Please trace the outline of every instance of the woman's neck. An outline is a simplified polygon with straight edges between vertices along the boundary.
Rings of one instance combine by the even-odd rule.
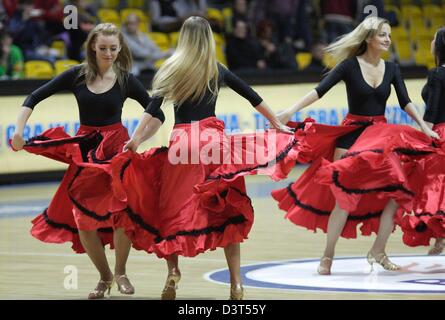
[[[100,78],[104,78],[109,75],[114,74],[113,66],[101,66],[99,63],[98,66],[98,75]]]
[[[362,58],[362,59],[366,61],[366,62],[375,66],[379,65],[379,64],[381,60],[381,53],[377,51],[374,51],[368,50],[361,56]]]

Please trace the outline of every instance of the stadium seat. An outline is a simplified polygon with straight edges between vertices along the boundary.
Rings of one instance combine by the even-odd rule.
[[[207,11],[207,18],[210,20],[214,20],[218,21],[221,26],[224,25],[224,18],[223,13],[219,10],[215,8],[208,8]]]
[[[170,46],[170,41],[168,35],[164,33],[158,32],[149,32],[147,34],[150,39],[157,44],[157,45],[161,50],[165,51],[169,49],[171,45]]]
[[[420,8],[420,7],[413,5],[402,5],[401,10],[402,18],[406,20],[409,20],[413,18],[422,18],[422,11]]]
[[[99,9],[97,14],[101,22],[106,23],[104,22],[111,23],[112,23],[119,27],[120,27],[121,24],[119,15],[117,11],[112,9],[108,9],[104,8],[106,9]]]
[[[332,69],[334,66],[335,68],[336,63],[334,59],[331,54],[325,53],[323,56],[323,63],[327,68]]]
[[[221,63],[225,65],[227,65],[227,62],[225,52],[223,47],[218,45],[217,45],[215,49],[216,50],[216,54],[217,60]]]
[[[143,9],[144,7],[144,0],[127,0],[127,6],[130,8],[134,8]]]
[[[400,5],[404,6],[405,5],[412,5],[413,3],[413,1],[411,0],[399,0]]]
[[[407,30],[403,29],[405,28],[401,26],[397,27],[392,28],[391,33],[392,38],[395,42],[399,40],[408,40],[408,34]]]
[[[431,54],[429,50],[419,50],[415,52],[414,57],[415,63],[418,65],[425,66],[429,69],[433,68],[435,65],[434,57]]]
[[[156,69],[159,69],[166,59],[160,59],[156,61],[154,65]]]
[[[58,75],[69,69],[74,66],[80,64],[80,62],[75,60],[66,59],[64,60],[58,60],[54,63],[55,71],[56,75]]]
[[[51,44],[51,48],[57,50],[58,52],[58,56],[59,58],[66,57],[67,52],[66,49],[66,45],[64,41],[62,40],[54,40]]]
[[[173,48],[177,46],[177,44],[179,36],[179,32],[173,32],[169,34],[170,42],[172,48],[173,46]]]
[[[443,18],[444,16],[444,15],[440,7],[436,5],[430,4],[427,4],[422,7],[424,19],[425,18],[427,19],[435,17]]]
[[[412,51],[411,42],[408,40],[398,40],[394,45],[396,54],[401,62],[408,62],[412,60]]]
[[[120,0],[103,0],[102,2],[102,6],[103,8],[114,9],[118,8]]]
[[[53,77],[54,75],[54,71],[52,66],[50,62],[46,61],[35,60],[32,60],[25,62],[24,66],[25,72],[25,77],[28,79],[49,79]]]
[[[311,62],[312,58],[312,54],[307,52],[296,53],[296,61],[299,69],[301,70],[308,66]]]
[[[213,33],[213,36],[215,40],[216,45],[219,46],[225,46],[225,41],[224,37],[217,33]]]

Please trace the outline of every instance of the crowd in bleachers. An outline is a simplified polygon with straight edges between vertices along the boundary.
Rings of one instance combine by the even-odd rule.
[[[99,22],[112,22],[122,29],[133,55],[134,65],[132,72],[136,75],[154,72],[174,51],[181,23],[188,17],[194,15],[205,16],[210,22],[214,32],[218,60],[233,70],[256,70],[273,69],[308,70],[318,73],[333,65],[331,58],[323,53],[323,48],[337,37],[352,30],[366,15],[363,9],[372,4],[378,11],[378,15],[389,20],[392,26],[393,47],[386,57],[402,64],[414,64],[432,67],[435,61],[429,52],[430,44],[436,29],[445,24],[445,0],[146,0],[0,0],[0,79],[49,78],[84,60],[84,43],[90,30]],[[68,29],[64,27],[64,10],[65,5],[75,5],[78,13],[78,28]]]

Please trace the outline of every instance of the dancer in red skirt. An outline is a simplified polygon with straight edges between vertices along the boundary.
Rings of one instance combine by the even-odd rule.
[[[30,152],[68,163],[69,167],[54,197],[46,211],[34,219],[31,234],[38,239],[45,242],[56,243],[72,242],[74,251],[78,253],[87,252],[100,274],[100,280],[95,289],[89,294],[88,299],[104,298],[105,291],[109,291],[115,280],[119,291],[124,294],[134,294],[134,288],[126,276],[126,265],[131,243],[121,228],[116,228],[115,216],[107,210],[114,207],[117,212],[119,204],[114,198],[110,189],[111,180],[108,167],[111,158],[121,151],[124,145],[129,139],[127,129],[122,125],[121,118],[123,104],[127,97],[137,100],[145,109],[151,100],[145,88],[129,71],[131,67],[131,55],[119,29],[114,25],[107,23],[96,26],[90,33],[86,43],[87,53],[86,63],[72,68],[51,80],[28,96],[18,117],[12,147],[17,150],[25,149]],[[42,134],[25,142],[23,138],[24,128],[35,106],[44,99],[63,90],[71,91],[77,99],[81,125],[75,137],[70,137],[61,127],[47,130]],[[143,135],[148,137],[154,134],[161,125],[164,118],[163,112],[159,111],[148,127],[144,129]],[[106,243],[115,247],[116,261],[114,276],[109,267],[104,250]]]
[[[114,188],[118,198],[126,200],[128,205],[126,217],[128,221],[126,231],[136,248],[156,253],[158,257],[166,257],[168,262],[168,276],[161,299],[175,299],[178,280],[181,276],[178,266],[178,255],[191,257],[223,246],[229,268],[231,285],[230,299],[242,299],[244,293],[240,273],[240,242],[246,239],[253,222],[253,209],[246,191],[243,175],[248,174],[263,173],[279,179],[296,163],[289,160],[295,153],[293,148],[296,144],[295,136],[289,128],[280,123],[260,96],[244,82],[216,61],[214,38],[208,21],[200,17],[190,17],[183,24],[175,54],[164,62],[153,80],[153,100],[143,115],[138,127],[125,148],[135,152],[143,139],[143,129],[158,111],[164,102],[174,103],[175,124],[168,148],[158,148],[140,154],[128,152],[113,158]],[[225,135],[224,123],[215,117],[215,108],[219,87],[223,82],[246,99],[264,116],[268,119],[275,130],[267,130],[257,134]],[[255,158],[261,153],[259,149],[269,151],[264,159]]]
[[[428,254],[435,255],[442,253],[444,247],[445,227],[445,196],[444,191],[445,176],[439,173],[443,167],[443,161],[439,161],[433,156],[427,158],[424,166],[430,174],[422,174],[418,179],[422,179],[424,187],[420,195],[416,197],[417,200],[414,207],[413,214],[406,214],[402,219],[400,224],[404,233],[403,238],[405,244],[412,246],[425,245],[429,245],[431,238],[436,238],[434,246],[430,249]],[[435,58],[437,67],[431,70],[428,76],[428,80],[422,91],[422,97],[426,105],[426,109],[424,119],[429,127],[439,134],[442,139],[445,139],[445,28],[441,27],[436,33],[434,38],[431,43],[431,52]]]
[[[340,127],[315,125],[315,135],[307,137],[306,142],[313,147],[312,164],[300,178],[286,188],[274,191],[272,195],[279,202],[279,207],[287,212],[286,217],[294,223],[315,231],[320,228],[327,233],[327,244],[317,272],[322,275],[330,275],[336,243],[339,237],[355,238],[357,225],[362,224],[361,229],[363,235],[369,235],[373,232],[377,233],[377,237],[367,256],[368,262],[381,264],[386,270],[396,270],[400,268],[390,261],[385,253],[387,239],[394,228],[393,219],[397,206],[395,201],[376,197],[375,191],[391,192],[400,197],[406,193],[411,194],[401,186],[386,185],[382,188],[368,189],[365,184],[360,188],[348,189],[341,184],[341,177],[329,175],[329,185],[320,183],[316,178],[325,158],[330,161],[342,158],[368,126],[379,123],[386,123],[385,114],[386,102],[390,94],[392,84],[395,88],[400,105],[419,125],[427,135],[433,137],[438,137],[424,122],[409,99],[398,65],[381,59],[382,53],[388,50],[391,43],[390,34],[391,30],[387,21],[380,18],[372,17],[366,19],[351,32],[328,46],[327,51],[333,55],[338,64],[321,82],[317,87],[302,98],[293,106],[282,112],[278,117],[285,124],[294,113],[308,106],[319,99],[336,84],[342,80],[346,83],[349,112]],[[339,203],[339,199],[333,194],[330,184],[336,187],[345,194],[361,194],[361,200],[352,211],[347,212]],[[358,186],[363,177],[355,176]],[[375,138],[370,135],[368,141],[373,142]],[[345,170],[351,170],[355,168],[346,166]],[[387,129],[392,130],[396,129],[388,125]]]

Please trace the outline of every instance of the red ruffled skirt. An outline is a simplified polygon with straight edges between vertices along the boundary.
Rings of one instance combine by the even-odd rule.
[[[403,240],[406,245],[410,246],[429,245],[431,238],[445,238],[445,169],[444,171],[445,157],[441,154],[434,153],[424,158],[416,168],[410,178],[418,182],[420,189],[416,195],[413,205],[412,210],[403,210],[403,208],[398,211],[396,222],[400,225],[403,233]],[[442,139],[445,139],[445,123],[434,125],[433,130],[437,132]],[[443,146],[443,140],[438,144]]]
[[[211,250],[246,240],[254,220],[254,214],[250,199],[246,193],[244,175],[265,174],[275,179],[281,179],[293,168],[298,157],[298,135],[303,134],[304,123],[293,135],[278,133],[273,130],[267,130],[259,134],[247,134],[225,135],[224,130],[224,123],[213,116],[195,123],[175,125],[171,135],[169,147],[155,148],[141,154],[128,152],[119,155],[112,160],[113,174],[113,189],[117,198],[126,203],[127,207],[119,220],[136,248],[164,257],[174,254],[192,257],[207,250]]]
[[[307,142],[314,151],[310,166],[297,181],[282,189],[273,191],[272,195],[281,209],[287,211],[286,218],[295,224],[314,231],[320,229],[327,233],[327,226],[330,214],[337,200],[340,207],[347,211],[349,215],[341,236],[345,238],[356,238],[358,225],[363,236],[378,232],[380,216],[389,199],[393,199],[402,206],[409,207],[418,187],[407,177],[416,166],[414,160],[422,159],[428,154],[435,152],[430,139],[422,133],[408,126],[392,125],[386,124],[386,120],[383,116],[375,117],[365,117],[348,114],[344,121],[342,126],[324,126],[315,124],[312,141],[302,141],[301,144]],[[341,160],[332,163],[336,140],[345,133],[341,130],[354,124],[367,124],[374,124],[368,126]],[[319,150],[320,146],[327,148],[323,151]]]
[[[80,126],[76,136],[71,137],[60,127],[47,130],[40,135],[30,139],[24,147],[26,151],[69,164],[63,179],[47,209],[32,221],[33,225],[31,231],[32,235],[43,242],[54,243],[72,242],[72,249],[79,254],[85,252],[79,238],[79,230],[97,230],[103,244],[110,244],[113,249],[113,229],[116,225],[115,216],[112,212],[116,212],[124,208],[124,204],[115,198],[110,187],[112,182],[110,160],[122,150],[124,144],[129,138],[126,128],[120,123],[101,127]]]

